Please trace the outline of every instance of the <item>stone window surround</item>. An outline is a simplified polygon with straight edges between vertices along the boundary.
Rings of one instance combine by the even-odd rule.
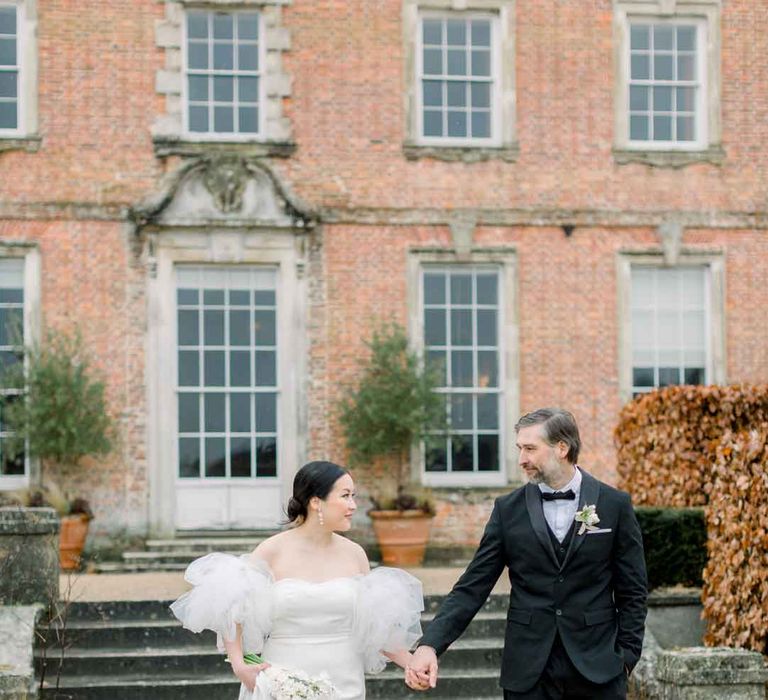
[[[518,158],[519,148],[516,140],[515,51],[515,0],[404,0],[403,21],[404,32],[405,128],[406,137],[403,148],[406,159],[413,160],[424,157],[449,161],[475,162],[481,160],[498,159],[513,163]],[[498,74],[500,99],[495,117],[500,129],[497,145],[464,146],[427,144],[422,143],[418,134],[418,77],[416,73],[418,38],[421,11],[440,12],[479,12],[497,15],[499,40],[498,55]]]
[[[725,282],[724,256],[721,250],[687,249],[683,247],[673,267],[696,266],[707,266],[709,275],[709,297],[706,301],[709,311],[709,327],[705,330],[710,341],[708,363],[709,383],[722,384],[726,382],[725,315]],[[640,251],[628,250],[620,251],[617,257],[618,359],[619,391],[622,403],[626,403],[632,399],[632,338],[630,294],[631,286],[631,268],[641,266],[656,267],[665,266],[664,253],[661,249],[653,248]]]
[[[617,164],[638,163],[660,167],[678,168],[694,163],[706,162],[717,165],[724,161],[724,152],[721,145],[721,82],[720,73],[721,33],[720,28],[721,0],[614,0],[614,150],[614,160]],[[704,61],[707,68],[705,84],[706,96],[705,105],[706,145],[695,149],[682,145],[676,147],[630,146],[628,130],[629,123],[627,110],[629,65],[628,61],[629,19],[658,20],[683,19],[702,20],[706,23],[707,45]]]
[[[305,360],[306,289],[304,236],[278,230],[233,228],[223,226],[204,230],[197,228],[159,228],[146,231],[145,253],[150,273],[147,279],[148,314],[147,379],[148,470],[150,483],[149,519],[151,532],[158,536],[173,536],[175,531],[176,475],[176,407],[174,385],[166,379],[176,376],[176,357],[166,349],[175,346],[175,267],[180,264],[269,265],[279,269],[278,294],[280,304],[278,315],[278,333],[283,347],[292,348],[296,361],[289,369],[284,362],[280,374],[281,397],[279,418],[281,448],[278,453],[278,480],[274,480],[275,497],[284,503],[288,498],[293,475],[306,457],[306,430],[302,413],[305,402],[302,395],[307,370]]]
[[[37,342],[41,336],[41,255],[38,247],[35,243],[4,241],[0,241],[0,258],[24,258],[24,336],[26,344]],[[31,481],[35,480],[39,473],[39,460],[28,457],[28,465],[27,474],[23,476],[0,477],[0,491],[13,490],[27,487]]]
[[[19,57],[19,96],[20,113],[19,128],[13,131],[0,131],[0,152],[14,150],[33,152],[39,150],[41,139],[38,133],[38,70],[37,27],[38,21],[37,0],[4,0],[2,4],[17,5],[20,10],[17,30]]]
[[[165,96],[166,111],[155,120],[151,131],[156,155],[192,155],[208,152],[211,146],[220,149],[247,147],[251,155],[258,156],[289,156],[295,149],[290,121],[283,115],[282,100],[291,95],[292,81],[283,68],[282,54],[290,49],[290,35],[288,29],[282,26],[282,6],[291,4],[292,0],[165,0],[166,18],[157,22],[155,27],[156,45],[165,51],[165,67],[156,72],[156,91]],[[262,115],[263,132],[257,135],[227,135],[220,137],[210,134],[191,134],[183,132],[183,87],[184,73],[183,58],[184,22],[187,9],[238,11],[247,9],[261,12],[262,41],[266,58],[264,62]]]
[[[517,304],[517,252],[515,247],[484,248],[474,247],[466,251],[442,248],[413,248],[409,251],[407,261],[407,296],[408,332],[411,342],[420,352],[423,348],[423,325],[421,319],[422,304],[420,279],[423,266],[433,264],[444,266],[459,265],[498,265],[500,269],[500,360],[503,364],[500,413],[501,423],[500,438],[501,470],[491,473],[476,472],[470,473],[433,474],[424,472],[424,456],[422,446],[416,447],[411,452],[411,468],[413,479],[431,487],[488,487],[501,486],[522,481],[518,466],[514,435],[514,425],[520,411],[519,368],[519,324]]]

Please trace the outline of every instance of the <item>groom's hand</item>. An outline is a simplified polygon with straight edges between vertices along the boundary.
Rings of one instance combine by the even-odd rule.
[[[438,670],[438,663],[436,653],[432,647],[426,646],[419,646],[414,652],[408,667],[412,674],[414,674],[418,680],[420,685],[423,684],[430,688],[436,687]]]

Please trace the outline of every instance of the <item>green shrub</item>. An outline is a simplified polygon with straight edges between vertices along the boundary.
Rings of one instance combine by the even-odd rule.
[[[704,510],[700,508],[672,508],[638,507],[635,510],[642,533],[650,589],[675,585],[702,586],[702,573],[707,561],[706,541],[707,537]]]

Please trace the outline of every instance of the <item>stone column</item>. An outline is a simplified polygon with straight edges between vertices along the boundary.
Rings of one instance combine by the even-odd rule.
[[[59,568],[58,547],[59,519],[54,508],[45,508],[2,507],[0,511],[0,606],[41,604],[46,606],[59,600]]]
[[[768,675],[761,653],[726,647],[692,647],[660,652],[656,673],[662,700],[765,700],[766,694],[765,686]]]

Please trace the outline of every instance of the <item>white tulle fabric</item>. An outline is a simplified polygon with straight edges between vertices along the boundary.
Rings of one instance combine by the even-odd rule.
[[[220,651],[224,651],[223,640],[232,641],[236,636],[236,623],[242,626],[242,648],[261,654],[265,637],[270,633],[273,576],[265,562],[251,559],[249,555],[237,556],[212,552],[192,562],[185,571],[185,580],[194,587],[171,605],[171,610],[187,629],[197,633],[205,629],[214,631],[217,635],[217,645]]]
[[[377,673],[384,669],[388,660],[381,652],[408,649],[422,636],[420,617],[424,608],[422,586],[419,580],[402,570],[382,567],[374,570],[368,575],[360,577],[358,607],[354,634],[360,643],[366,672]]]
[[[286,668],[301,670],[311,675],[328,674],[337,691],[336,700],[365,700],[364,672],[380,672],[389,660],[381,652],[408,649],[421,637],[420,617],[423,607],[422,583],[406,572],[390,568],[378,568],[368,574],[314,582],[292,578],[275,581],[265,561],[222,554],[208,554],[188,566],[185,579],[195,587],[170,606],[186,628],[196,632],[206,629],[216,631],[220,650],[222,639],[235,639],[235,624],[243,625],[243,651],[261,653],[266,661]],[[258,683],[254,695],[241,686],[240,700],[269,700],[271,696],[265,683]]]

